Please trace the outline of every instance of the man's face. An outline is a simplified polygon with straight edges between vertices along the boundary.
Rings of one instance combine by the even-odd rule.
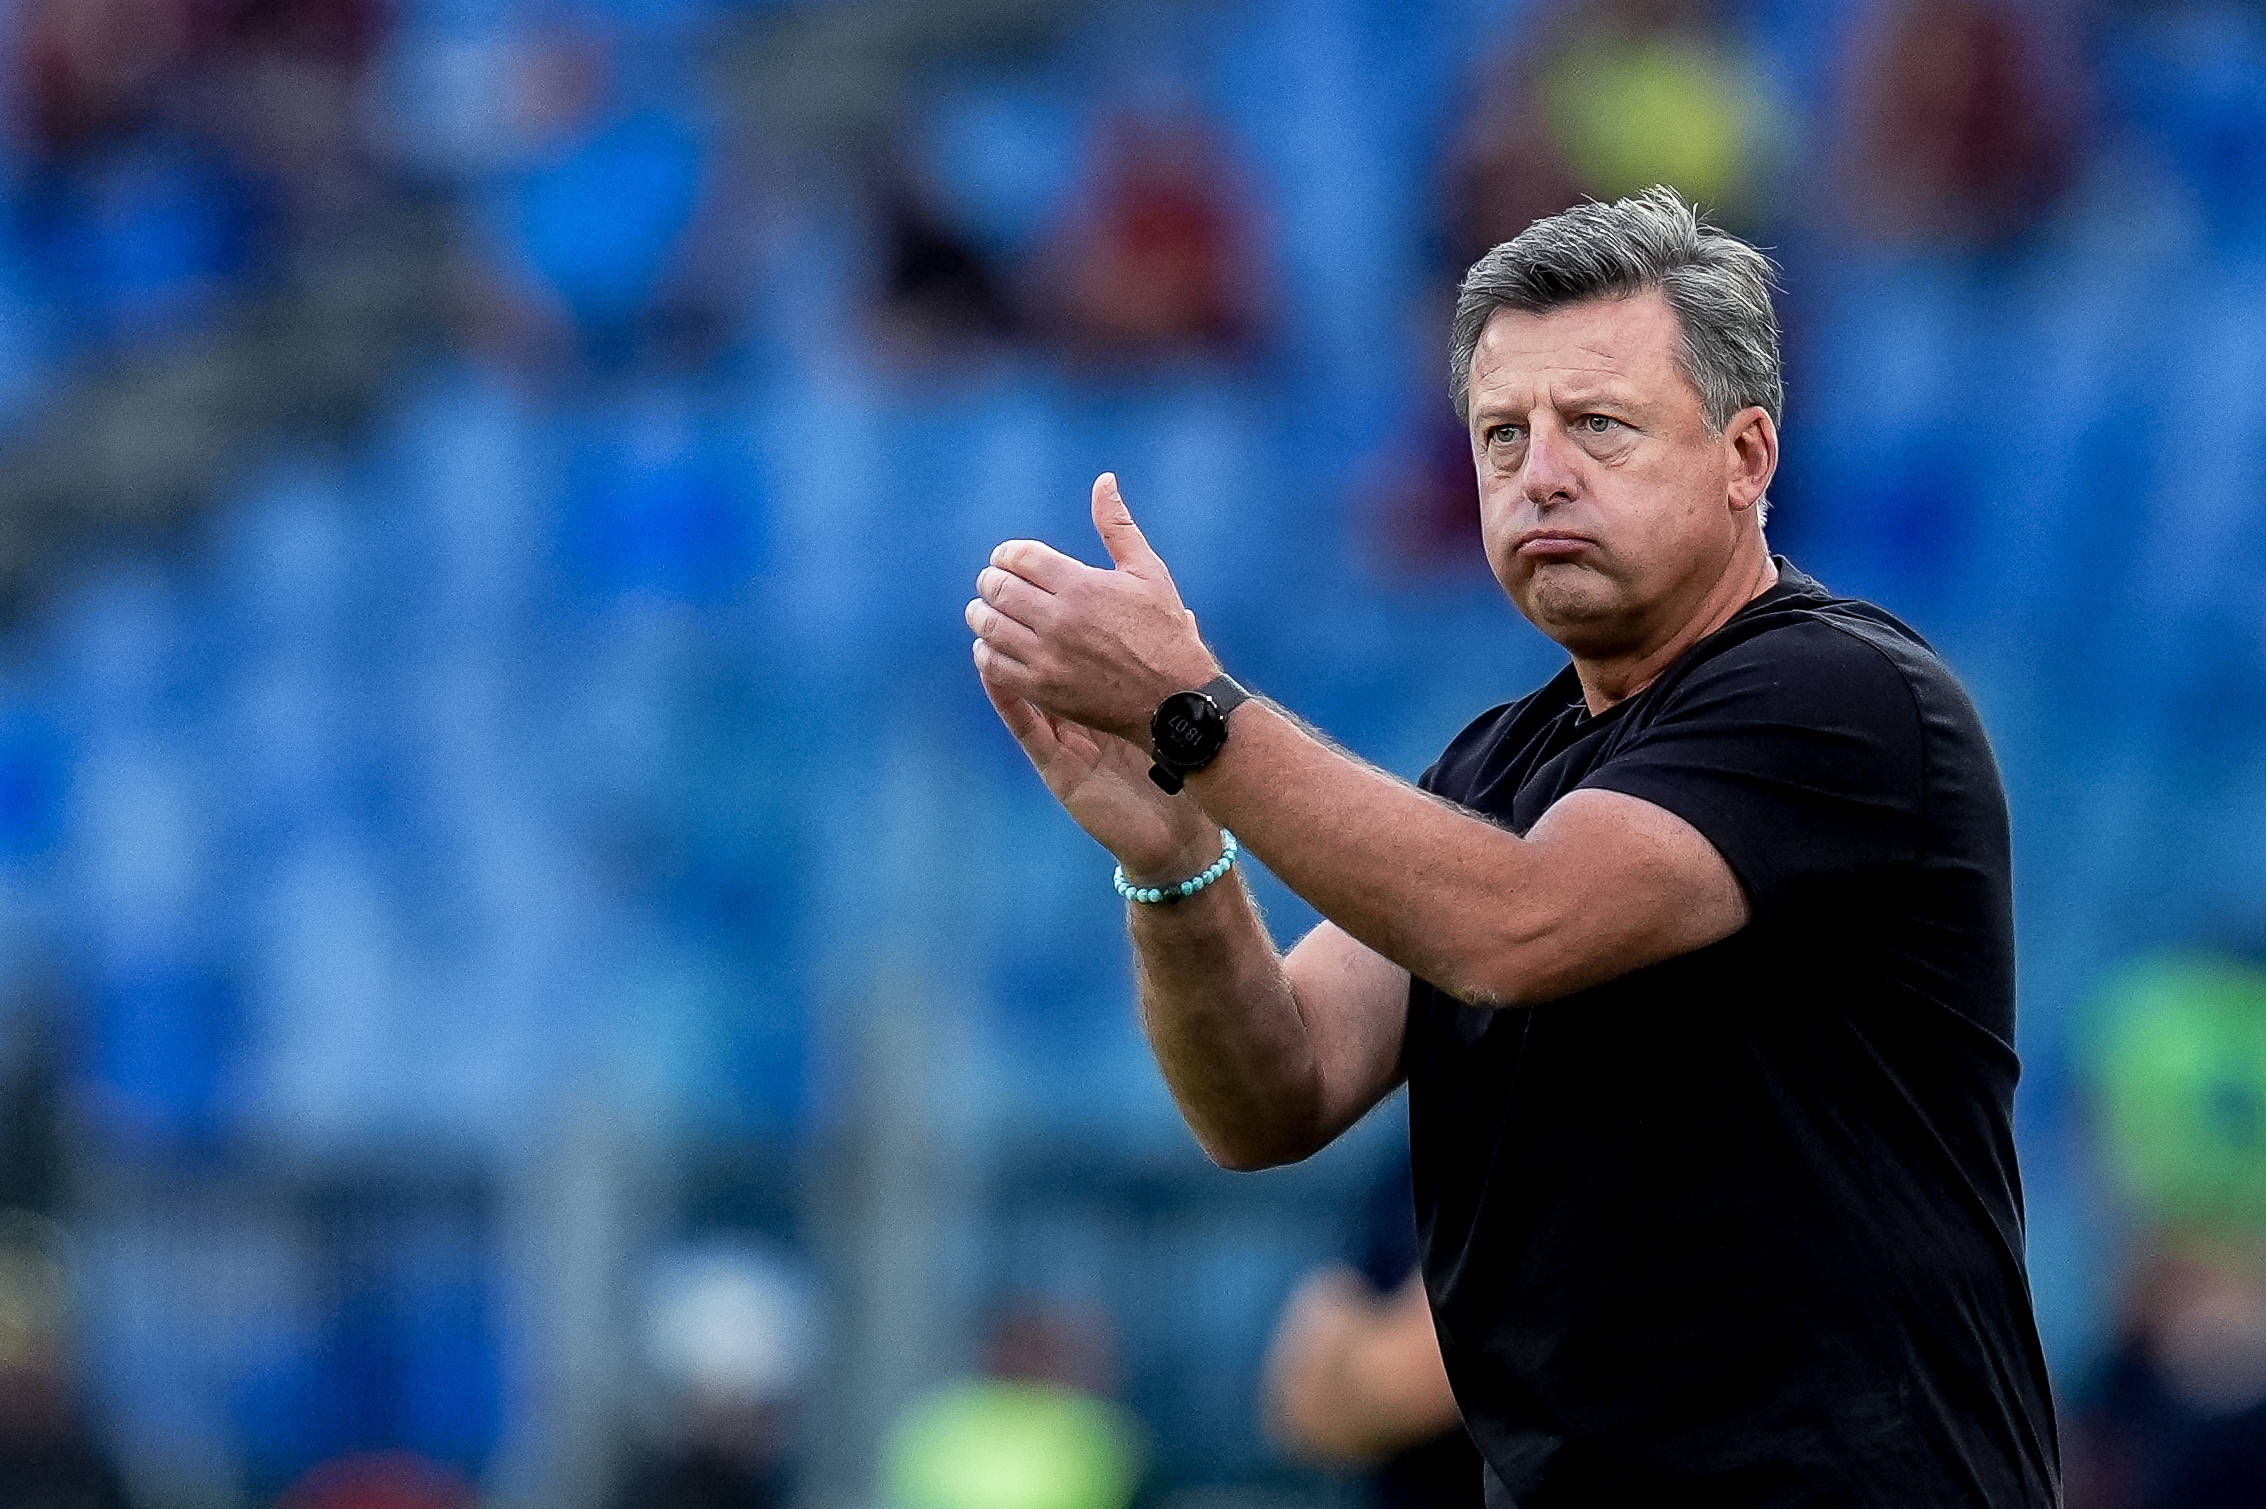
[[[1761,414],[1750,409],[1720,436],[1710,432],[1698,392],[1679,365],[1680,323],[1664,295],[1655,291],[1623,298],[1605,298],[1540,314],[1498,309],[1484,329],[1471,363],[1469,412],[1485,546],[1493,572],[1524,615],[1546,634],[1578,655],[1596,659],[1638,651],[1682,625],[1723,577],[1760,487],[1736,440]]]

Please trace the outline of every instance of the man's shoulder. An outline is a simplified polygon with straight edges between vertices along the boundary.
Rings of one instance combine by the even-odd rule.
[[[1838,597],[1797,573],[1792,590],[1768,593],[1700,645],[1656,685],[1655,708],[1715,700],[1729,693],[1742,693],[1774,703],[1798,704],[1826,712],[1837,709],[1899,720],[1921,718],[1928,706],[1948,698],[1963,706],[1966,699],[1955,674],[1919,632],[1880,606],[1862,599]]]
[[[1831,596],[1809,583],[1810,589],[1758,602],[1644,694],[1648,703],[1623,733],[1622,748],[1657,733],[1687,730],[1738,740],[1770,739],[1801,730],[1815,759],[1862,758],[1884,775],[1896,771],[1932,790],[1947,780],[1964,789],[1998,791],[1996,764],[1980,714],[1956,673],[1918,632],[1884,609],[1864,600]]]

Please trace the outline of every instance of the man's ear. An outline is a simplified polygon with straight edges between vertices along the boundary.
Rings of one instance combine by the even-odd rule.
[[[1724,431],[1724,442],[1729,451],[1731,464],[1729,499],[1735,510],[1743,511],[1754,506],[1766,493],[1776,469],[1779,453],[1776,427],[1765,408],[1751,406],[1734,415]]]

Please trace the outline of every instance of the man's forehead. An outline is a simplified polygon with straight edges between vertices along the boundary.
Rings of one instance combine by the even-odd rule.
[[[1681,329],[1672,308],[1657,290],[1631,296],[1598,299],[1541,313],[1510,309],[1497,309],[1484,327],[1472,360],[1471,385],[1474,395],[1489,387],[1526,385],[1534,381],[1620,387],[1682,376],[1678,363]]]

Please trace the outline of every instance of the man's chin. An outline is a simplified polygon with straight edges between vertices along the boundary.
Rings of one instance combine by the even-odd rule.
[[[1570,649],[1578,649],[1579,643],[1610,632],[1625,616],[1625,605],[1611,584],[1589,570],[1567,564],[1550,564],[1537,567],[1520,590],[1510,593],[1523,615],[1541,632]]]

